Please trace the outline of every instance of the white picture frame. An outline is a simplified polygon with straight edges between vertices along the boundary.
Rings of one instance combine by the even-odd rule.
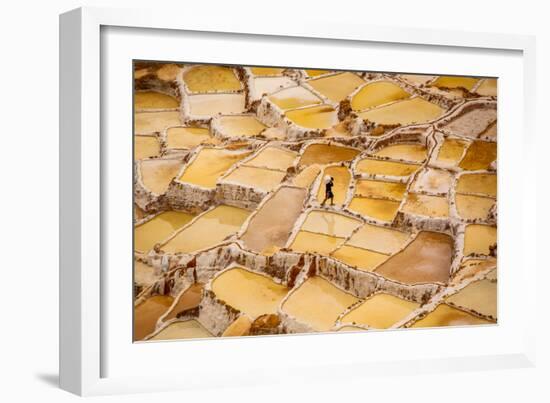
[[[535,188],[534,178],[524,177],[507,167],[515,151],[524,166],[535,163],[529,158],[536,146],[534,140],[535,42],[531,36],[375,27],[365,25],[289,20],[284,24],[267,20],[228,20],[209,15],[183,20],[178,14],[149,10],[123,10],[96,8],[82,8],[60,15],[60,382],[62,389],[81,395],[146,392],[285,381],[299,375],[302,379],[319,380],[369,375],[526,367],[534,364],[534,320],[527,312],[535,312],[535,284],[519,282],[536,274],[535,253],[526,253],[527,243],[535,247],[536,222],[534,202],[524,191],[513,195],[510,188]],[[116,278],[106,268],[116,262],[128,262],[128,258],[116,252],[106,240],[120,239],[122,252],[131,237],[122,217],[112,213],[127,200],[124,191],[128,179],[124,166],[132,160],[129,154],[117,165],[112,164],[113,149],[124,149],[128,139],[115,140],[104,134],[129,128],[131,104],[124,106],[130,94],[124,92],[132,83],[119,81],[129,58],[160,60],[217,62],[268,65],[274,62],[272,51],[282,43],[293,49],[277,63],[304,66],[299,50],[313,43],[321,50],[357,49],[359,55],[353,60],[344,57],[329,65],[320,50],[310,52],[311,67],[396,71],[398,53],[409,57],[402,59],[403,71],[423,73],[428,69],[444,73],[474,74],[482,72],[505,78],[499,93],[499,247],[499,303],[499,325],[483,329],[445,329],[272,337],[167,343],[134,344],[125,335],[128,319],[121,316],[128,305],[111,297],[114,284],[124,284],[124,277]],[[367,69],[362,51],[387,52],[388,69],[379,58]],[[390,343],[416,343],[418,349],[411,353],[383,349]],[[168,53],[182,37],[188,42],[187,52]],[[165,371],[155,374],[145,368],[155,360],[160,366],[166,364]],[[451,67],[429,52],[445,52],[453,62]],[[521,139],[515,149],[506,139],[512,132]],[[188,363],[177,371],[175,364],[183,353]],[[227,42],[227,49],[218,48],[220,53],[208,52],[208,46],[216,46]],[[296,353],[284,361],[279,356],[288,348]],[[205,357],[220,360],[216,366],[204,365]],[[141,42],[138,53],[132,38],[139,34]],[[319,358],[319,347],[325,348],[329,353]],[[415,52],[427,55],[424,61],[414,57]],[[130,282],[120,298],[131,293]],[[239,44],[255,50],[245,54]],[[165,356],[173,351],[172,364]],[[228,60],[230,50],[237,59]]]

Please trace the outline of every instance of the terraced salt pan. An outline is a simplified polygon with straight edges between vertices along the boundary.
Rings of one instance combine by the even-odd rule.
[[[480,84],[476,89],[475,92],[480,95],[485,96],[497,96],[497,79],[483,79]]]
[[[435,119],[441,116],[445,112],[442,108],[419,97],[397,101],[393,103],[373,108],[363,112],[357,113],[360,118],[377,124],[386,125],[407,125],[424,123]]]
[[[457,326],[491,324],[494,323],[480,318],[473,315],[445,304],[440,304],[435,310],[431,312],[425,317],[416,322],[411,326],[412,328],[429,327]]]
[[[246,109],[245,104],[245,95],[241,93],[231,93],[227,94],[207,94],[191,95],[186,97],[186,101],[188,105],[190,115],[194,117],[206,119],[219,115],[234,114],[244,113]]]
[[[355,195],[359,197],[376,198],[385,198],[393,200],[401,200],[406,192],[406,184],[402,183],[389,182],[370,180],[360,180],[356,182]]]
[[[160,80],[167,81],[174,81],[179,73],[180,73],[183,67],[182,65],[174,64],[165,64],[157,70],[156,71],[156,75]]]
[[[496,122],[497,116],[497,112],[496,108],[480,108],[472,109],[458,116],[449,122],[442,125],[441,128],[442,129],[456,135],[472,138],[477,138],[482,133],[491,125]]]
[[[343,100],[357,88],[364,83],[364,80],[354,73],[346,72],[337,74],[308,80],[308,84],[331,101],[337,103]]]
[[[162,132],[169,127],[176,126],[180,126],[181,124],[179,112],[175,111],[170,111],[166,112],[142,112],[134,114],[134,134],[148,134],[158,132]]]
[[[339,321],[343,323],[349,323],[365,325],[371,328],[380,329],[386,329],[403,319],[420,306],[418,303],[412,302],[388,294],[380,293],[372,296],[343,316]]]
[[[247,248],[257,251],[262,252],[284,247],[295,223],[301,213],[304,201],[307,195],[306,190],[302,188],[281,187],[259,210],[250,221],[248,227],[241,238]]]
[[[227,182],[237,183],[247,187],[255,188],[267,192],[271,191],[279,185],[286,175],[286,172],[277,170],[242,165],[231,172],[220,181],[228,183]]]
[[[292,182],[293,185],[298,187],[309,188],[315,180],[320,173],[321,169],[318,165],[310,165],[306,167],[296,175]]]
[[[448,193],[450,189],[453,177],[449,172],[441,169],[426,168],[419,173],[412,185],[411,189],[416,192],[437,193],[435,194],[444,193]]]
[[[445,164],[454,166],[458,164],[461,160],[469,144],[467,141],[454,138],[446,138],[443,143],[439,150],[438,154],[437,161]]]
[[[215,337],[195,319],[192,319],[184,321],[177,321],[169,324],[149,339],[148,340],[156,341],[165,340],[193,339],[200,338],[208,338]]]
[[[158,195],[165,193],[171,182],[177,175],[183,165],[182,161],[175,159],[154,159],[152,160],[142,160],[140,163],[140,168],[141,180],[145,188]]]
[[[218,129],[223,136],[228,138],[245,137],[249,137],[256,136],[262,132],[267,127],[252,115],[240,115],[238,116],[220,116],[217,120]]]
[[[187,213],[175,211],[167,211],[156,216],[152,219],[134,228],[134,249],[138,251],[146,252],[152,249],[156,243],[160,243],[166,239],[172,234],[192,220],[193,216]]]
[[[342,205],[345,201],[351,177],[350,171],[345,167],[327,167],[324,171],[322,177],[323,179],[320,183],[319,188],[317,194],[317,200],[320,204],[324,200],[325,196],[325,185],[324,178],[327,176],[330,176],[334,178],[334,186],[332,190],[334,195],[334,204]]]
[[[486,279],[471,283],[455,294],[447,298],[446,302],[450,303],[460,308],[473,311],[483,315],[495,318],[497,317],[497,283]]]
[[[147,158],[159,156],[160,154],[160,144],[155,136],[145,136],[135,135],[134,138],[134,159],[139,160]]]
[[[199,152],[195,159],[191,161],[177,181],[192,184],[207,188],[215,188],[217,180],[232,166],[251,153],[248,151],[230,151],[225,149],[209,148],[202,148]]]
[[[378,81],[376,82],[368,83],[355,93],[351,100],[351,108],[356,111],[361,111],[363,110],[410,97],[410,94],[394,83],[390,81]]]
[[[368,224],[364,224],[359,230],[355,232],[351,238],[347,241],[347,245],[355,246],[368,249],[374,251],[384,254],[393,254],[399,251],[406,244],[410,237],[410,234],[397,230]]]
[[[288,87],[295,85],[294,81],[288,77],[280,76],[281,77],[276,76],[274,77],[259,77],[253,78],[250,82],[251,88],[251,92],[256,96],[254,97],[259,98],[263,95],[269,95],[283,88]]]
[[[407,198],[402,210],[404,212],[420,216],[444,218],[449,216],[449,204],[447,198],[442,196],[434,196],[412,193],[408,193]]]
[[[169,253],[189,253],[208,248],[214,246],[238,231],[250,213],[249,211],[235,207],[223,205],[219,205],[201,215],[162,246],[163,250]]]
[[[270,146],[263,149],[251,159],[246,162],[246,165],[251,166],[268,168],[272,169],[285,170],[292,165],[298,154],[294,151],[283,149],[278,147]]]
[[[389,222],[393,221],[398,210],[401,202],[399,201],[359,197],[353,197],[348,208],[366,217],[382,221]]]
[[[456,191],[462,193],[474,194],[491,196],[492,197],[496,197],[497,193],[497,174],[465,174],[460,176],[457,182],[457,186]]]
[[[315,69],[306,69],[305,71],[309,78],[310,77],[315,77],[326,74],[331,72],[331,70]]]
[[[265,67],[251,67],[250,70],[253,75],[258,76],[279,76],[284,72],[285,68]]]
[[[153,91],[144,91],[142,92],[136,92],[134,96],[134,106],[135,110],[158,109],[164,109],[179,108],[179,101],[175,97],[165,94]]]
[[[185,311],[190,309],[197,308],[200,304],[202,296],[202,292],[204,287],[202,283],[194,283],[178,296],[176,302],[170,309],[163,318],[163,321],[167,322],[169,320],[177,318],[178,314]]]
[[[297,86],[284,89],[273,94],[268,98],[271,102],[283,110],[288,110],[308,106],[321,104],[322,100],[310,91],[301,86]]]
[[[374,175],[384,175],[404,177],[405,176],[409,176],[415,172],[420,168],[420,165],[414,164],[379,160],[366,158],[359,161],[356,166],[356,172]]]
[[[496,227],[485,225],[472,224],[466,226],[464,237],[464,256],[467,256],[473,253],[485,255],[490,255],[490,247],[496,244],[497,240],[497,231]]]
[[[307,231],[345,238],[349,236],[355,229],[361,225],[361,221],[341,214],[324,211],[319,211],[315,210],[308,213],[307,217],[302,225],[301,229]]]
[[[399,77],[410,83],[416,85],[423,85],[435,79],[436,77],[437,76],[429,75],[422,75],[408,74],[404,74]]]
[[[203,66],[195,66],[187,70],[183,76],[183,80],[190,92],[197,93],[217,92],[238,91],[242,89],[242,85],[241,83],[232,69],[228,67],[213,65],[205,65]]]
[[[338,123],[338,119],[336,110],[332,106],[323,104],[323,105],[314,106],[297,109],[289,110],[285,113],[286,117],[295,124],[304,128],[313,129],[326,129],[331,127]]]
[[[357,247],[346,244],[340,247],[331,254],[331,256],[347,264],[364,271],[371,271],[380,264],[388,259],[388,255]]]
[[[299,321],[306,324],[316,331],[328,331],[333,327],[338,316],[349,307],[359,301],[356,297],[339,289],[323,278],[316,276],[308,279],[290,294],[281,307],[282,311],[295,318]]]
[[[208,144],[212,145],[220,143],[211,136],[208,129],[196,127],[175,127],[167,129],[166,138],[166,147],[169,149],[191,149],[201,144]]]
[[[339,162],[349,161],[356,157],[359,153],[359,150],[352,148],[331,144],[309,144],[303,153],[299,162],[300,165],[323,164],[329,164]]]
[[[416,237],[407,247],[400,252],[394,255],[375,270],[375,273],[387,278],[407,284],[428,283],[438,282],[441,283],[447,283],[449,279],[452,255],[453,255],[454,243],[453,239],[448,235],[441,233],[422,231]]]
[[[425,146],[420,144],[394,144],[385,147],[381,149],[374,153],[375,156],[382,157],[387,157],[392,159],[403,160],[411,162],[420,162],[424,161],[427,157],[427,150]]]
[[[459,165],[460,168],[467,170],[485,170],[490,168],[492,162],[496,160],[497,156],[497,145],[495,142],[475,141],[474,140],[468,148],[464,156]]]
[[[477,78],[456,76],[440,76],[430,85],[440,88],[452,88],[450,89],[459,88],[463,88],[469,91],[472,90],[479,80]]]
[[[280,303],[289,290],[286,286],[274,282],[270,277],[253,272],[240,267],[236,267],[224,271],[213,279],[211,284],[211,288],[217,299],[224,301],[226,304],[244,313],[253,319],[264,314],[275,314]]]
[[[300,230],[297,234],[289,248],[294,251],[301,252],[316,253],[327,256],[343,244],[345,238],[332,236],[323,234]]]
[[[460,217],[464,219],[471,219],[469,220],[478,219],[485,220],[487,219],[492,208],[496,203],[495,199],[481,196],[468,195],[462,194],[456,194],[455,198],[457,211]]]
[[[144,338],[148,335],[154,332],[158,319],[166,312],[173,302],[173,298],[171,296],[157,295],[149,298],[142,302],[134,308],[134,328],[133,337],[134,341],[142,340]]]

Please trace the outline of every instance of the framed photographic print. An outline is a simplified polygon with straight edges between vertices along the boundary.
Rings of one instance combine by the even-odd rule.
[[[534,256],[525,250],[526,238],[534,235],[530,194],[517,190],[532,185],[514,166],[528,163],[532,109],[529,103],[534,86],[532,38],[519,36],[374,28],[354,25],[290,24],[284,27],[249,22],[237,28],[216,18],[181,23],[174,15],[83,8],[61,15],[61,328],[61,387],[79,394],[101,394],[253,384],[296,374],[321,380],[329,372],[340,377],[384,371],[447,370],[531,366],[532,347],[529,323],[533,297],[526,279],[535,272]]]

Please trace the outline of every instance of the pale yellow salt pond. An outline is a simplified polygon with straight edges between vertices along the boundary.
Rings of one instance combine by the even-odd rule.
[[[140,163],[141,180],[144,186],[150,191],[158,195],[165,193],[171,182],[177,175],[183,165],[181,161],[177,159],[153,159],[151,160],[142,160]]]
[[[272,190],[280,184],[286,175],[286,172],[277,170],[241,165],[226,176],[220,181],[225,182],[237,183],[247,187],[257,188],[265,192],[268,192]]]
[[[414,164],[379,160],[366,158],[359,161],[356,166],[356,170],[361,173],[364,173],[372,175],[386,175],[403,177],[404,176],[409,176],[415,172],[420,168],[420,165]]]
[[[356,111],[361,111],[373,107],[410,97],[410,94],[403,89],[398,85],[389,81],[377,81],[365,85],[351,98],[351,108]]]
[[[231,93],[227,94],[209,94],[191,95],[186,98],[188,105],[190,114],[202,118],[209,118],[218,115],[244,113],[246,108],[245,105],[245,95],[241,93]]]
[[[427,150],[425,146],[420,144],[395,144],[384,147],[373,154],[376,156],[381,157],[387,157],[392,159],[396,159],[403,160],[411,162],[419,162],[424,161],[427,157]]]
[[[298,154],[293,151],[273,146],[264,148],[252,158],[247,161],[245,165],[251,166],[268,168],[281,170],[285,170],[292,165]]]
[[[410,237],[410,234],[397,230],[369,224],[365,224],[347,241],[346,245],[349,245],[364,248],[384,254],[394,254],[404,247]]]
[[[306,69],[305,71],[309,78],[310,77],[316,77],[321,75],[326,74],[331,72],[331,70],[317,69]]]
[[[321,104],[322,100],[310,91],[300,86],[286,88],[275,93],[270,96],[269,100],[283,110],[288,110],[308,106]]]
[[[320,173],[321,169],[318,165],[310,165],[306,167],[295,176],[293,180],[293,185],[305,188],[309,188],[315,180]]]
[[[451,186],[453,176],[448,171],[430,168],[426,168],[419,173],[412,185],[411,189],[416,192],[439,193],[448,193]]]
[[[359,301],[359,299],[339,289],[323,278],[316,276],[308,279],[290,294],[288,298],[283,304],[281,308],[284,312],[293,317],[300,322],[307,324],[316,331],[328,331],[333,327],[338,316],[353,304]]]
[[[191,127],[175,127],[167,129],[166,138],[166,147],[169,149],[191,149],[201,144],[207,144],[212,145],[220,143],[211,136],[207,128]]]
[[[370,328],[381,329],[385,329],[390,327],[404,318],[420,306],[420,304],[402,299],[389,294],[380,293],[372,296],[367,299],[362,303],[349,312],[340,319],[340,323],[350,323],[369,326]]]
[[[456,308],[454,308],[446,304],[439,304],[435,310],[429,313],[422,319],[416,322],[411,326],[412,328],[431,327],[454,326],[477,325],[488,324],[492,324],[492,322],[482,319]]]
[[[383,221],[390,222],[394,219],[401,202],[399,201],[358,197],[354,197],[349,205],[349,209],[367,217],[368,217]]]
[[[292,250],[299,252],[303,252],[316,253],[327,256],[336,249],[344,242],[344,238],[341,238],[328,235],[300,230],[297,234],[289,248]]]
[[[193,219],[193,215],[187,213],[174,211],[167,211],[156,216],[152,219],[134,228],[134,249],[142,252],[146,252],[152,249],[156,243],[160,243],[186,224]]]
[[[135,307],[134,310],[134,328],[133,337],[134,341],[139,341],[155,331],[156,325],[159,318],[166,312],[173,302],[173,297],[164,295],[157,295],[149,298]]]
[[[222,66],[212,65],[204,65],[202,66],[195,66],[186,71],[183,76],[183,80],[190,92],[197,92],[201,93],[208,92],[217,92],[238,91],[242,89],[242,85],[232,68]]]
[[[215,188],[217,180],[233,165],[250,154],[249,150],[245,152],[239,151],[231,151],[223,149],[209,148],[202,148],[195,158],[186,168],[183,173],[178,179],[178,181],[192,184],[207,188]]]
[[[463,193],[485,195],[489,196],[496,197],[497,193],[497,174],[464,174],[459,177],[457,185],[457,192]]]
[[[405,193],[407,185],[403,183],[388,182],[371,180],[358,180],[356,183],[355,196],[362,197],[386,198],[393,200],[401,200]]]
[[[281,248],[285,246],[293,227],[301,212],[307,193],[304,188],[285,187],[281,187],[266,203],[264,203],[251,220],[245,232],[241,238],[246,247],[256,251],[263,252],[269,251],[275,248]]]
[[[467,256],[473,253],[485,255],[490,255],[490,246],[495,245],[497,241],[497,228],[492,226],[484,225],[472,224],[466,226],[464,238],[464,256]]]
[[[441,218],[449,216],[449,204],[446,197],[439,196],[435,196],[413,193],[409,193],[406,201],[403,207],[402,211],[416,215]]]
[[[186,253],[193,252],[214,246],[218,244],[231,235],[237,232],[248,217],[250,212],[240,208],[224,205],[220,205],[202,214],[194,221],[167,242],[162,248],[165,251],[171,253]]]
[[[217,121],[219,130],[224,137],[232,138],[239,137],[249,137],[256,136],[262,132],[267,127],[252,115],[241,115],[237,116],[220,116]]]
[[[156,137],[157,136],[147,136],[136,135],[134,138],[134,159],[139,160],[147,158],[159,156],[160,154],[160,145]]]
[[[330,176],[334,178],[334,185],[332,190],[334,195],[334,204],[343,204],[346,198],[347,193],[351,176],[350,171],[345,167],[329,167],[324,170],[322,178],[317,195],[317,199],[320,203],[324,200],[325,196],[325,184],[324,179],[326,176]]]
[[[180,116],[179,112],[175,111],[171,111],[167,112],[142,112],[134,114],[134,134],[146,134],[163,131],[169,127],[177,126],[181,125]]]
[[[483,315],[495,318],[497,317],[497,283],[486,279],[471,283],[456,293],[446,299],[446,302],[450,303],[458,307],[473,311]]]
[[[373,108],[358,114],[359,117],[374,123],[386,125],[400,125],[419,124],[434,120],[439,117],[445,112],[442,108],[419,97],[397,101],[393,103]]]
[[[454,165],[458,164],[461,160],[463,156],[465,151],[469,144],[469,142],[463,140],[452,138],[446,138],[443,143],[439,150],[438,154],[437,161],[447,164]]]
[[[487,219],[488,216],[491,209],[495,204],[495,199],[481,196],[460,194],[456,194],[455,198],[456,202],[457,211],[460,217],[464,219]]]
[[[141,91],[134,94],[134,106],[135,110],[158,109],[171,109],[179,107],[179,101],[174,97],[170,95],[158,92],[152,91]]]
[[[390,258],[376,269],[375,273],[387,278],[407,284],[428,283],[438,282],[439,283],[445,283],[449,280],[451,263],[454,247],[454,239],[448,235],[441,233],[425,231],[421,231],[412,242],[411,242],[401,251]]]
[[[324,77],[316,78],[307,81],[310,86],[333,102],[337,103],[343,100],[357,88],[365,82],[365,81],[355,74],[350,72],[344,72]]]
[[[174,81],[179,73],[181,72],[183,65],[171,64],[164,64],[163,66],[159,68],[156,72],[156,76],[160,79],[164,81]]]
[[[195,319],[191,319],[189,320],[172,322],[153,336],[148,339],[152,341],[169,340],[189,339],[206,338],[215,337]]]
[[[323,164],[329,164],[339,162],[349,161],[356,157],[359,153],[359,150],[353,148],[331,144],[310,144],[304,151],[299,162],[300,165]]]
[[[331,212],[314,210],[314,211],[309,212],[306,219],[302,225],[301,229],[306,231],[325,234],[327,235],[345,238],[349,236],[352,232],[362,224],[358,219],[352,218],[344,215]]]
[[[250,80],[249,84],[250,86],[250,92],[258,99],[263,95],[268,95],[273,93],[283,88],[288,87],[295,85],[294,81],[288,77],[284,76],[271,76],[266,77],[256,77]]]
[[[285,69],[286,68],[265,67],[251,67],[250,69],[252,74],[256,76],[278,76],[282,74]]]
[[[497,157],[497,143],[493,142],[478,141],[474,141],[468,148],[464,156],[459,165],[462,168],[466,170],[477,170],[488,169],[493,161],[495,161]]]
[[[314,129],[327,129],[338,123],[338,119],[336,110],[331,105],[321,105],[297,109],[289,110],[284,114],[288,119],[297,125],[305,128]]]
[[[440,88],[448,88],[452,89],[459,88],[463,88],[469,91],[472,90],[479,80],[477,78],[456,76],[440,76],[430,85]]]
[[[265,314],[275,314],[281,301],[290,290],[285,286],[274,282],[270,277],[250,271],[240,267],[235,267],[221,273],[212,280],[211,287],[217,299],[221,300],[230,306],[254,319],[259,316]]]
[[[497,79],[483,79],[475,91],[478,94],[484,96],[497,96]]]
[[[331,256],[347,264],[364,271],[371,271],[384,261],[388,259],[388,255],[361,248],[356,247],[345,244],[332,253]]]

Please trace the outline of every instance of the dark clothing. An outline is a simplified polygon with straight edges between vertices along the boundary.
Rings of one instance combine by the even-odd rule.
[[[333,191],[332,193],[332,188],[334,185],[333,181],[329,181],[325,186],[326,198],[329,199],[333,198],[334,196]]]

